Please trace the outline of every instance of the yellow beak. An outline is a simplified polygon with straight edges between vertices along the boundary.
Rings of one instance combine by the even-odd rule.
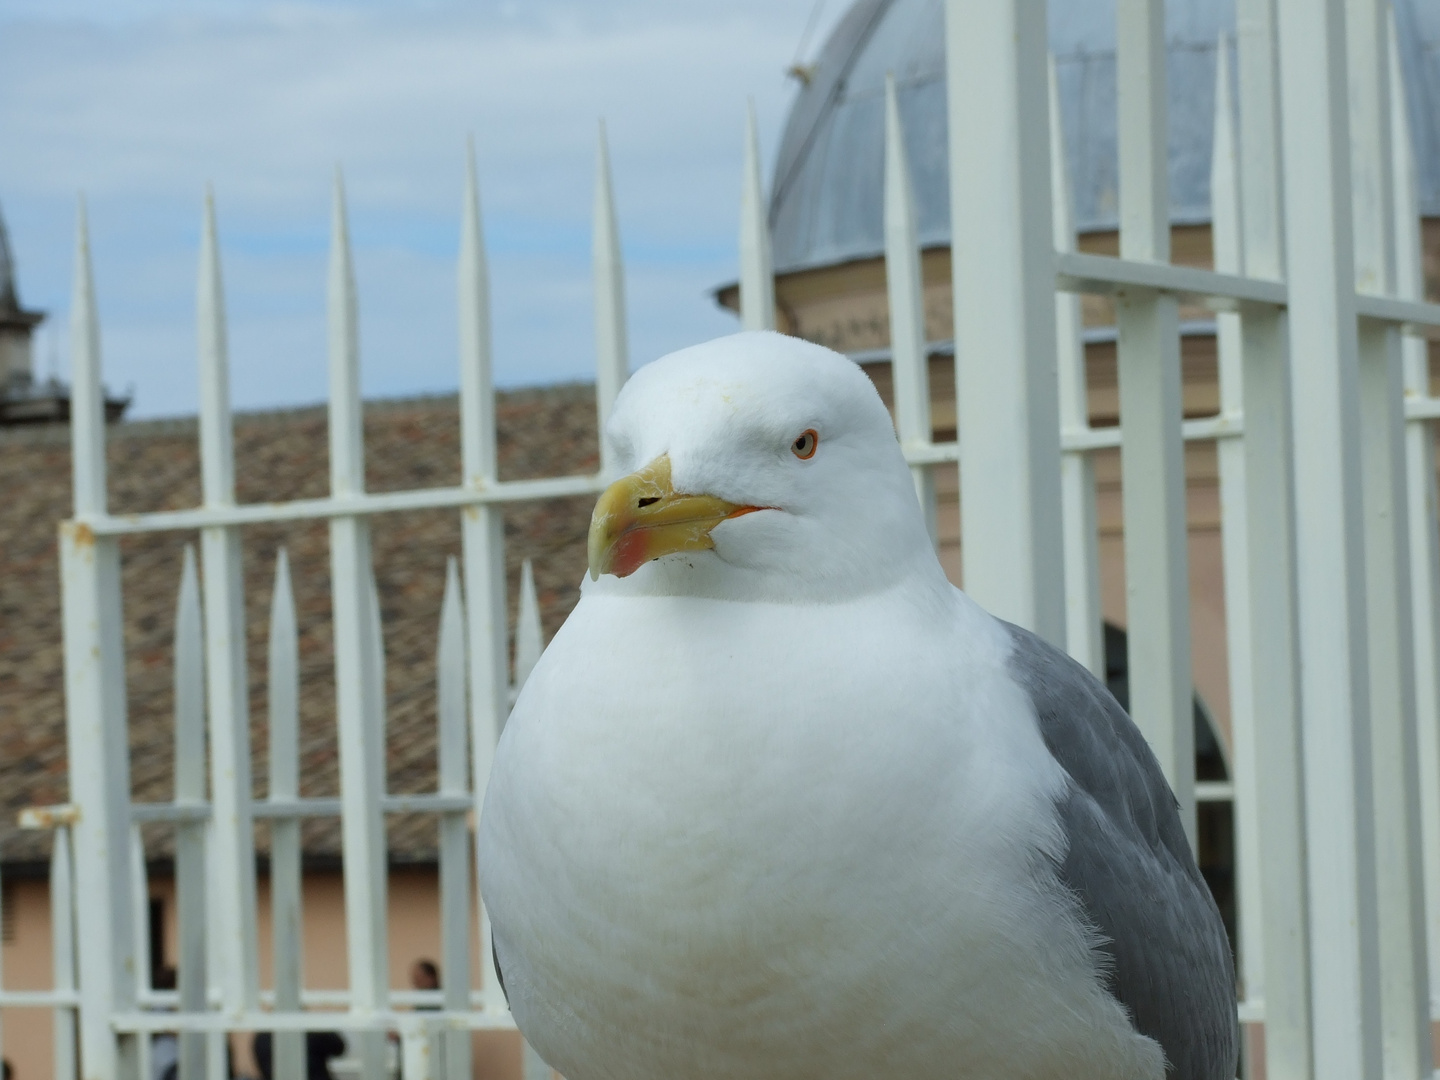
[[[708,495],[677,494],[673,488],[669,455],[662,455],[638,471],[615,482],[601,495],[593,513],[588,538],[589,573],[593,581],[606,572],[625,578],[647,562],[676,552],[714,549],[711,530],[722,521],[764,508],[739,505]]]

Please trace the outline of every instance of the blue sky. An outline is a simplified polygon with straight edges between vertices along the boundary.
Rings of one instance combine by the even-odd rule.
[[[475,137],[490,264],[497,382],[510,386],[589,377],[593,364],[589,253],[597,119],[607,122],[626,266],[632,366],[736,326],[710,299],[709,288],[734,278],[745,98],[755,98],[767,173],[794,89],[783,74],[800,49],[816,0],[590,0],[245,3],[220,0],[0,0],[0,200],[19,269],[22,302],[50,312],[37,343],[36,374],[66,373],[76,193],[88,198],[107,384],[134,393],[133,417],[184,414],[196,408],[194,281],[202,189],[213,182],[217,200],[229,315],[233,398],[238,409],[321,401],[325,395],[324,290],[331,178],[336,163],[344,167],[360,296],[363,388],[373,398],[454,390],[455,274],[465,137]],[[824,0],[804,54],[812,56],[849,0]]]

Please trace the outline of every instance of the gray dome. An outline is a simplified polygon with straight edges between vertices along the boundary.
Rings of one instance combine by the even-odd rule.
[[[918,227],[922,246],[949,244],[943,0],[858,0],[845,14],[822,49],[809,84],[802,87],[792,107],[776,161],[770,208],[775,268],[779,273],[875,256],[883,252],[884,79],[894,73],[917,202]],[[1080,231],[1110,230],[1117,226],[1117,165],[1114,0],[1051,0],[1049,38],[1056,63],[1076,225]],[[1222,32],[1234,39],[1234,0],[1169,0],[1167,5],[1170,213],[1175,224],[1208,222],[1216,41]],[[1421,213],[1440,216],[1440,5],[1431,0],[1394,0],[1418,173]]]

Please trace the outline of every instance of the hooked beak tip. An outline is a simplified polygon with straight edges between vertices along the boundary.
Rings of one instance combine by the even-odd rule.
[[[678,494],[672,485],[669,455],[661,455],[642,469],[613,483],[599,498],[593,514],[588,540],[589,575],[592,581],[607,573],[624,579],[646,563],[670,554],[714,549],[710,531],[723,520],[763,508],[737,505],[713,496]]]

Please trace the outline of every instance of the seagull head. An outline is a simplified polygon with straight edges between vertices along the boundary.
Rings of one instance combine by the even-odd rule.
[[[913,575],[944,582],[887,408],[867,376],[854,362],[824,347],[773,332],[735,334],[673,353],[640,369],[621,391],[605,434],[625,475],[601,494],[589,530],[590,589],[633,594],[698,595],[729,599],[843,599],[876,591]]]

